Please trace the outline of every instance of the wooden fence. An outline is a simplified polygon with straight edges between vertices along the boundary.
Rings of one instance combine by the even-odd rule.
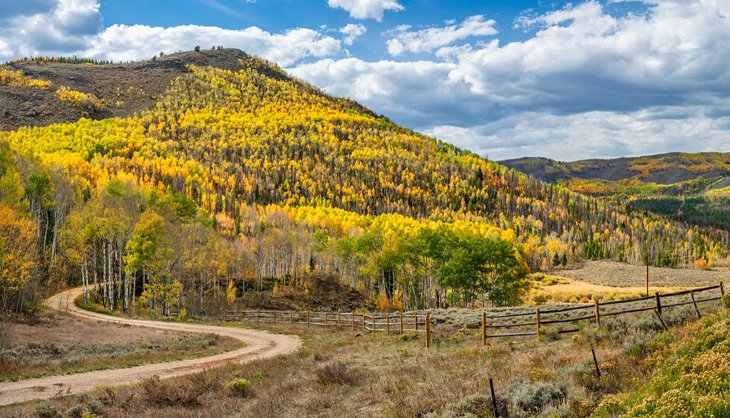
[[[235,311],[225,311],[225,321],[245,321],[258,324],[292,324],[303,325],[307,327],[331,327],[339,329],[348,329],[355,331],[394,333],[400,334],[413,332],[426,333],[427,314],[421,313],[368,313],[344,312],[294,311],[253,310],[239,310]]]
[[[600,326],[603,318],[651,311],[666,330],[667,326],[662,316],[668,308],[692,305],[698,317],[702,317],[701,304],[721,300],[724,295],[723,283],[716,285],[677,292],[650,296],[634,299],[606,302],[596,301],[592,304],[584,304],[579,306],[542,308],[538,306],[528,312],[502,314],[494,310],[482,310],[481,315],[481,333],[483,345],[490,338],[528,336],[539,335],[545,326],[556,325],[560,326],[557,332],[562,333],[577,332],[578,328],[562,328],[562,324],[574,324],[581,321],[591,321]],[[432,321],[429,312],[378,313],[299,311],[248,310],[225,311],[225,321],[245,321],[258,324],[294,324],[308,327],[331,327],[344,330],[403,334],[412,332],[425,334],[426,347],[430,346]]]
[[[538,335],[545,326],[551,325],[574,324],[580,321],[593,321],[600,327],[602,319],[609,317],[651,311],[666,329],[662,315],[666,309],[688,305],[693,305],[696,314],[701,318],[700,304],[708,302],[721,300],[724,295],[723,283],[717,285],[671,293],[661,294],[634,299],[606,302],[596,301],[592,304],[587,304],[565,308],[542,309],[538,306],[531,312],[516,313],[500,315],[489,315],[485,312],[482,313],[482,336],[483,340],[490,338]],[[577,328],[558,329],[558,333],[577,332]],[[505,330],[518,329],[517,331],[503,332],[496,332],[491,330]]]

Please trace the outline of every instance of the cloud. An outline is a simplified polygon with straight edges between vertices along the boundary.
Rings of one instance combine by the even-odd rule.
[[[564,159],[683,150],[730,150],[730,135],[727,130],[730,111],[730,3],[716,0],[665,0],[655,4],[646,2],[646,12],[613,16],[598,2],[590,1],[528,18],[536,31],[524,41],[501,44],[498,39],[476,45],[426,41],[432,39],[403,27],[397,32],[409,35],[408,42],[401,42],[404,51],[437,51],[433,60],[408,62],[344,60],[325,60],[295,67],[293,72],[334,94],[360,100],[377,112],[386,114],[396,121],[497,158],[542,154]]]
[[[487,36],[494,35],[498,33],[494,26],[496,22],[491,19],[486,21],[483,15],[476,15],[467,18],[462,24],[453,24],[443,27],[437,27],[414,31],[410,31],[410,27],[406,25],[398,27],[388,34],[393,37],[386,42],[390,56],[397,56],[405,52],[419,53],[432,52],[437,49],[474,36]]]
[[[361,24],[348,24],[339,30],[339,32],[346,36],[341,40],[344,44],[349,46],[352,45],[357,38],[365,34],[367,30],[365,26]]]
[[[0,21],[10,19],[19,16],[31,16],[49,10],[55,6],[57,2],[56,0],[26,0],[22,1],[14,0],[0,0],[0,8],[3,12],[0,17]]]
[[[0,19],[0,38],[7,47],[0,50],[0,59],[7,59],[36,53],[42,51],[58,55],[63,55],[82,47],[86,44],[88,37],[98,32],[102,26],[102,16],[99,10],[99,5],[96,0],[63,0],[49,1],[34,0],[27,2],[10,2],[16,4],[9,7],[11,17]]]
[[[112,25],[93,39],[89,47],[81,55],[121,61],[135,60],[150,57],[162,51],[171,52],[182,49],[190,49],[196,45],[209,45],[218,44],[242,49],[283,65],[291,65],[306,57],[323,57],[337,54],[340,50],[340,41],[310,29],[303,28],[290,30],[282,34],[272,34],[257,27],[251,27],[239,30],[233,30],[211,27],[189,25],[166,28],[140,25],[131,26],[121,25]]]
[[[378,21],[382,20],[385,11],[401,11],[405,8],[396,0],[328,0],[328,6],[331,8],[341,8],[347,11],[351,17],[358,19],[374,19]]]
[[[589,112],[563,116],[542,112],[532,112],[517,114],[492,122],[467,128],[450,125],[440,125],[424,131],[428,134],[461,147],[467,148],[496,160],[532,156],[542,156],[562,161],[592,158],[647,155],[670,151],[685,152],[719,151],[730,152],[730,140],[727,135],[730,124],[730,116],[709,117],[701,107],[683,108],[669,108],[657,107],[630,113],[608,112]],[[668,114],[679,113],[680,117],[664,117]]]
[[[291,65],[307,57],[321,58],[338,54],[341,49],[340,40],[311,29],[301,28],[292,29],[279,34],[267,32],[255,26],[237,30],[192,25],[163,28],[143,25],[113,25],[102,29],[102,16],[99,3],[95,0],[58,0],[45,3],[39,0],[32,0],[25,9],[15,7],[16,16],[0,28],[0,60],[7,60],[23,56],[58,55],[73,55],[118,61],[147,59],[162,51],[169,52],[191,49],[197,45],[221,45],[238,48],[284,65]]]

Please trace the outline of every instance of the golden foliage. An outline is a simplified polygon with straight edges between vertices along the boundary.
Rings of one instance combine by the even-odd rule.
[[[102,110],[105,106],[104,102],[91,93],[85,93],[77,91],[65,86],[61,86],[55,91],[55,96],[62,101],[67,102],[76,107],[97,110]]]
[[[50,81],[35,79],[26,75],[19,71],[12,70],[5,68],[0,68],[0,84],[4,84],[13,87],[30,87],[45,90],[50,88],[52,84]]]

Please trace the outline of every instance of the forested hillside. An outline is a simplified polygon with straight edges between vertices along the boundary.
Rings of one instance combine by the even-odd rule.
[[[603,160],[598,159],[569,162],[563,162],[542,158],[525,158],[503,161],[501,163],[543,181],[563,184],[572,190],[580,193],[603,198],[609,202],[628,211],[647,212],[669,217],[682,222],[722,229],[726,231],[730,230],[730,153],[674,153],[652,156]]]
[[[26,127],[0,134],[4,158],[0,175],[1,209],[11,214],[0,219],[38,248],[36,258],[18,261],[11,250],[2,262],[13,266],[27,280],[3,291],[4,299],[19,306],[33,276],[40,281],[82,281],[98,291],[105,306],[126,311],[141,309],[164,315],[177,310],[198,313],[214,312],[266,278],[276,278],[281,286],[306,287],[311,274],[333,274],[372,298],[382,308],[412,309],[486,297],[499,305],[518,302],[520,280],[528,270],[544,270],[582,258],[605,258],[670,266],[710,265],[728,251],[728,231],[689,226],[659,217],[630,215],[602,201],[575,193],[562,186],[543,183],[470,153],[399,126],[349,100],[329,97],[310,85],[294,79],[275,66],[237,51],[205,51],[229,63],[232,56],[238,67],[217,68],[192,59],[149,109],[122,117],[100,120],[86,119],[43,127]],[[17,71],[5,79],[6,88],[24,89],[48,81]],[[53,93],[92,106],[84,92],[71,89]],[[3,248],[18,245],[14,233],[2,234]],[[52,67],[60,64],[49,60],[34,64]]]

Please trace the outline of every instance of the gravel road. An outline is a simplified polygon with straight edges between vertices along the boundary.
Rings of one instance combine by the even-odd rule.
[[[47,306],[60,311],[66,311],[73,315],[99,321],[165,330],[198,333],[212,333],[237,339],[247,344],[244,348],[210,357],[144,365],[121,369],[105,370],[0,383],[0,406],[33,400],[48,399],[58,395],[73,394],[92,390],[100,387],[132,384],[154,376],[166,378],[198,372],[209,368],[228,363],[242,363],[296,352],[302,345],[299,337],[238,328],[130,319],[114,317],[82,310],[75,306],[73,300],[81,294],[81,287],[59,293],[46,301]],[[84,336],[78,335],[79,341],[83,340]]]

